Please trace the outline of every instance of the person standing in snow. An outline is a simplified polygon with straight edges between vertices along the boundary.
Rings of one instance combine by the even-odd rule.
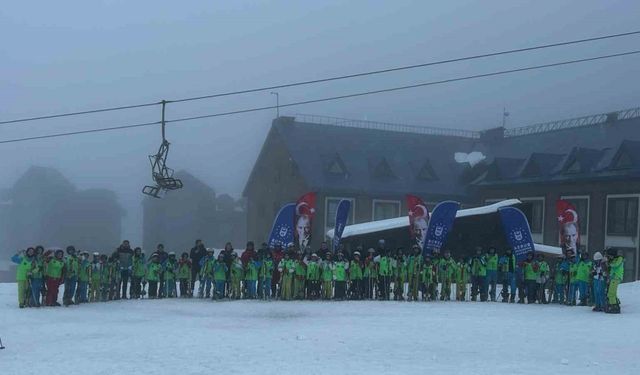
[[[431,255],[428,254],[424,256],[424,262],[421,274],[421,281],[423,285],[423,301],[432,301],[437,299],[437,284],[436,275],[433,264]]]
[[[379,255],[374,258],[374,262],[377,262],[379,284],[378,287],[378,293],[380,294],[380,298],[384,300],[390,300],[390,284],[393,273],[392,260],[390,256],[389,257],[385,248],[385,240],[379,240],[378,245],[378,251],[377,251]]]
[[[262,253],[262,257],[260,263],[259,273],[260,287],[259,291],[261,298],[266,299],[270,299],[272,287],[271,286],[272,281],[272,277],[274,270],[274,262],[271,253],[268,249]]]
[[[127,287],[131,276],[132,266],[132,259],[134,252],[131,248],[128,240],[124,240],[117,250],[118,259],[120,276],[118,288],[120,289],[120,295],[122,299],[127,299]]]
[[[577,284],[580,297],[580,306],[587,306],[589,302],[590,296],[589,297],[590,287],[591,273],[593,265],[590,259],[587,250],[580,252],[580,259],[577,264],[576,277]]]
[[[165,278],[164,274],[164,270],[168,257],[168,253],[166,252],[163,244],[158,244],[156,253],[158,257],[159,263],[161,266],[159,278],[158,298],[162,298],[165,297],[165,287],[164,282]]]
[[[101,286],[101,280],[102,266],[100,262],[100,253],[94,252],[91,264],[90,279],[90,283],[89,302],[98,302],[101,298],[101,292],[100,294]]]
[[[593,261],[592,273],[593,281],[594,301],[595,305],[592,311],[599,312],[604,311],[606,305],[605,302],[605,294],[607,274],[606,269],[606,262],[604,258],[600,252],[596,252],[593,257],[594,263]]]
[[[336,261],[333,266],[334,283],[335,287],[334,298],[337,300],[344,300],[346,297],[346,288],[347,272],[349,268],[349,263],[344,259],[344,255],[342,252],[338,252]]]
[[[333,279],[333,271],[334,267],[332,259],[332,253],[328,250],[325,255],[325,259],[322,263],[321,269],[322,279],[322,297],[324,300],[328,300],[332,299],[333,295],[333,287],[332,283]]]
[[[618,314],[621,312],[620,307],[620,303],[617,294],[618,285],[622,282],[624,275],[624,258],[620,255],[618,253],[617,249],[613,248],[606,249],[606,259],[608,266],[609,280],[607,294],[607,305],[605,309],[605,313]]]
[[[498,267],[502,275],[502,290],[501,294],[502,298],[502,302],[507,303],[507,302],[514,303],[516,294],[516,257],[512,253],[511,248],[507,248],[504,254],[499,258]]]
[[[32,271],[35,267],[36,257],[35,249],[31,247],[24,251],[24,250],[14,255],[11,260],[18,265],[16,275],[16,279],[18,287],[18,296],[19,308],[23,308],[29,305],[30,298],[32,301],[31,305],[34,306],[36,301],[30,296],[35,293],[35,292],[32,286],[33,283],[31,279],[32,275]]]
[[[531,304],[535,303],[536,299],[537,291],[537,280],[539,272],[539,267],[538,262],[534,260],[534,256],[533,252],[529,252],[526,259],[523,263],[523,269],[524,277],[527,293],[527,303]]]
[[[213,299],[223,299],[225,296],[225,286],[227,282],[228,268],[224,260],[224,254],[221,252],[218,256],[217,260],[213,261],[212,265],[213,273],[213,278],[215,285],[215,289],[213,295]]]
[[[545,304],[549,303],[546,292],[547,280],[549,279],[550,269],[549,265],[546,261],[542,253],[537,253],[537,261],[539,269],[538,276],[536,281],[537,299],[540,303]]]
[[[232,253],[231,276],[231,292],[230,297],[233,299],[242,299],[242,294],[241,283],[244,277],[243,272],[243,268],[241,260],[238,258],[236,253]]]
[[[150,299],[154,299],[158,297],[158,285],[161,277],[162,271],[162,266],[158,254],[154,253],[151,257],[151,261],[147,267],[146,274],[145,278],[148,283],[148,294]]]
[[[199,270],[200,273],[198,278],[199,280],[198,298],[210,298],[211,288],[213,280],[213,269],[216,262],[213,249],[207,249],[204,257],[200,258]],[[219,255],[223,262],[224,256],[221,252]],[[224,280],[222,281],[226,281],[226,274]],[[224,268],[226,273],[226,266],[225,268]]]
[[[65,286],[63,294],[63,305],[68,306],[74,304],[73,299],[75,294],[77,283],[78,274],[79,266],[79,261],[76,255],[76,250],[74,246],[69,246],[66,248],[67,254],[64,261],[65,263],[65,275],[64,284]]]
[[[359,251],[355,251],[353,254],[353,259],[349,264],[350,298],[356,300],[362,299],[362,292],[363,268],[363,264],[360,259],[360,255],[361,255]]]
[[[423,259],[419,245],[414,245],[412,249],[413,251],[412,255],[409,257],[408,268],[408,274],[409,292],[408,299],[410,300],[417,301],[420,287],[421,284],[420,279],[420,274],[422,269]]]
[[[491,301],[494,302],[496,301],[496,288],[498,280],[498,256],[496,253],[496,248],[490,247],[486,256],[486,271],[487,275],[486,278],[487,286],[489,289],[489,296]]]
[[[281,289],[278,288],[281,286],[281,273],[279,270],[279,265],[282,260],[284,256],[284,252],[281,244],[276,244],[273,250],[272,255],[272,259],[274,267],[272,276],[271,281],[271,293],[272,297],[276,298],[281,295]]]
[[[91,271],[91,263],[89,260],[89,254],[87,251],[83,251],[79,262],[78,275],[78,280],[76,294],[76,303],[84,303],[88,302],[88,286],[90,281]]]
[[[467,262],[461,257],[456,264],[455,271],[455,275],[454,279],[456,284],[456,301],[466,301],[466,294],[467,286],[469,278],[469,266]]]
[[[191,292],[192,291],[190,282],[191,278],[191,274],[192,266],[191,261],[189,258],[189,253],[183,252],[179,261],[178,262],[178,268],[177,277],[179,282],[180,296],[182,298],[192,297]]]
[[[173,252],[169,252],[168,257],[164,265],[164,286],[165,290],[163,295],[168,298],[173,298],[177,297],[176,284],[176,275],[178,266],[175,252],[171,251]]]
[[[105,303],[109,298],[110,293],[111,281],[112,278],[111,271],[109,264],[108,257],[105,253],[100,256],[101,269],[100,274],[100,300]]]
[[[245,268],[245,279],[246,291],[245,298],[250,299],[256,299],[256,286],[258,277],[259,263],[256,259],[256,255],[254,251],[254,255],[251,255],[247,261]]]
[[[488,299],[485,291],[486,287],[486,260],[482,253],[482,248],[478,247],[476,249],[476,254],[471,260],[471,271],[472,283],[471,300],[475,302],[479,293],[480,296],[480,301],[484,302]]]
[[[307,266],[303,258],[302,252],[295,255],[296,256],[294,278],[294,282],[293,295],[295,299],[301,299],[301,300],[305,298],[306,274],[307,270]]]
[[[144,254],[139,246],[134,249],[134,254],[132,260],[131,282],[130,291],[130,298],[135,299],[142,297],[142,292],[141,283],[144,278],[146,270],[146,263]]]
[[[190,292],[192,296],[195,289],[195,283],[200,274],[201,268],[201,261],[207,254],[207,250],[201,239],[195,240],[195,247],[191,248],[189,256],[191,260],[192,269],[191,270],[191,282],[190,286],[191,288]]]
[[[46,306],[61,306],[57,301],[59,290],[59,286],[63,283],[66,269],[65,270],[64,254],[63,250],[59,249],[55,251],[53,258],[49,258],[45,265],[45,272],[47,289]]]
[[[368,254],[364,261],[363,280],[363,288],[364,298],[370,300],[374,298],[375,294],[375,288],[378,282],[378,278],[377,265],[374,261],[375,251],[372,247],[368,249]]]

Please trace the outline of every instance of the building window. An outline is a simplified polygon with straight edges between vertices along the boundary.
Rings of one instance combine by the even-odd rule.
[[[541,234],[543,233],[544,223],[544,198],[522,198],[520,199],[523,203],[522,210],[526,217],[529,223],[530,227],[532,233]]]
[[[400,201],[380,200],[373,200],[373,221],[395,218],[400,216]]]
[[[607,213],[607,234],[609,235],[633,237],[637,235],[638,227],[638,197],[617,197],[615,198],[608,198]]]
[[[339,202],[344,199],[351,201],[351,208],[350,208],[347,220],[347,225],[350,225],[354,223],[354,216],[353,214],[355,210],[355,200],[352,198],[326,198],[325,203],[325,233],[329,230],[335,228],[336,213]]]
[[[560,198],[572,204],[575,208],[578,216],[579,226],[579,233],[582,240],[586,239],[588,235],[589,211],[589,197],[562,197]]]

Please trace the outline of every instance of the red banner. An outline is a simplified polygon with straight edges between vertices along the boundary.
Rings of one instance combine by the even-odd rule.
[[[556,210],[559,227],[559,243],[563,250],[563,253],[570,249],[577,255],[578,253],[580,240],[579,227],[579,218],[575,207],[569,202],[562,200],[558,200],[556,203]]]
[[[299,249],[304,249],[309,245],[312,233],[312,222],[315,212],[316,196],[316,192],[311,192],[302,196],[297,200],[296,205],[294,223],[294,234],[296,243]]]
[[[411,195],[406,196],[410,226],[409,224],[410,235],[413,242],[419,246],[421,250],[423,249],[427,233],[429,218],[429,212],[423,200],[419,197]]]

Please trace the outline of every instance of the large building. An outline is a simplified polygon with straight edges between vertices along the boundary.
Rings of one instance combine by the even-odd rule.
[[[264,241],[268,235],[275,215],[280,207],[309,191],[317,192],[312,247],[317,247],[334,224],[335,209],[341,198],[353,201],[349,224],[384,219],[406,215],[405,194],[421,195],[431,206],[444,199],[459,200],[465,208],[508,198],[518,198],[526,204],[525,210],[536,242],[552,245],[558,245],[558,226],[555,211],[555,200],[562,198],[574,202],[580,218],[582,244],[594,252],[608,246],[620,247],[626,258],[626,279],[639,279],[640,147],[640,109],[621,111],[512,129],[496,128],[480,132],[411,126],[313,116],[281,117],[274,120],[245,188],[244,195],[247,199],[247,227],[249,240]],[[456,152],[460,161],[471,153],[478,163],[456,162]]]

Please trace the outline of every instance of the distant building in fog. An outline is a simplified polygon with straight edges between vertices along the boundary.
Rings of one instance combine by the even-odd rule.
[[[4,260],[20,249],[24,249],[30,246],[42,245],[46,247],[65,247],[72,244],[79,250],[99,251],[111,251],[117,247],[121,238],[121,220],[124,212],[118,203],[114,192],[104,189],[79,190],[58,171],[52,168],[34,167],[29,168],[15,183],[12,187],[3,191],[0,200],[0,232],[1,242],[0,255]]]
[[[581,218],[581,241],[592,253],[607,246],[617,246],[626,257],[626,280],[639,279],[640,245],[640,108],[622,111],[511,129],[497,128],[479,132],[462,130],[429,128],[312,116],[281,117],[274,120],[244,190],[247,201],[247,226],[249,239],[262,242],[268,236],[275,214],[283,204],[294,201],[308,191],[317,191],[312,247],[317,248],[328,230],[333,228],[336,205],[342,199],[351,199],[353,208],[348,224],[378,220],[407,215],[405,194],[416,194],[426,200],[430,209],[439,201],[453,199],[461,202],[464,209],[508,198],[518,198],[525,203],[522,208],[529,220],[535,242],[558,245],[558,228],[555,210],[555,201],[561,198],[573,201]],[[472,163],[456,163],[456,152],[461,160],[471,154],[484,156]]]
[[[184,171],[180,171],[175,174],[184,184],[184,188],[174,192],[170,192],[161,199],[146,197],[143,202],[143,245],[147,255],[155,249],[158,243],[163,243],[168,251],[174,251],[178,253],[188,250],[193,246],[196,239],[202,239],[206,246],[220,248],[229,240],[238,248],[245,246],[246,234],[246,220],[244,208],[241,201],[237,202],[231,197],[225,194],[217,196],[213,189],[192,175]]]

